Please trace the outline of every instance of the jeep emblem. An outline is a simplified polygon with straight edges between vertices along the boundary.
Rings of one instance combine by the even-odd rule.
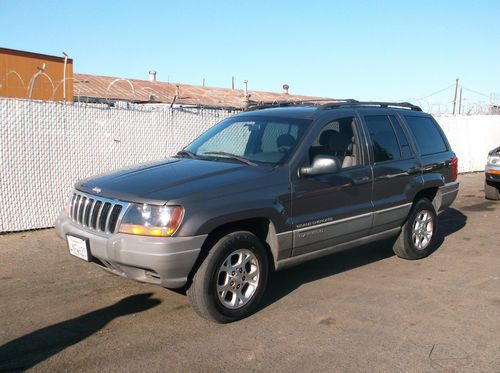
[[[101,191],[101,188],[97,187],[93,187],[92,190],[93,192],[97,193],[101,193],[102,189]]]

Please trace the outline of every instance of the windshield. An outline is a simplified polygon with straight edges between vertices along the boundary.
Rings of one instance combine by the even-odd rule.
[[[206,132],[184,149],[193,156],[200,157],[213,157],[230,159],[242,161],[249,164],[262,163],[275,165],[284,162],[292,153],[311,121],[306,119],[265,117],[234,117],[225,120],[216,125]]]

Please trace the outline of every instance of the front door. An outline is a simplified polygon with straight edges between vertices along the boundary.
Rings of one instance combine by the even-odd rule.
[[[295,256],[318,250],[327,248],[365,236],[369,233],[372,222],[372,170],[368,163],[367,155],[361,146],[360,128],[356,116],[345,116],[334,118],[320,129],[304,155],[304,163],[310,163],[318,155],[338,156],[343,167],[336,173],[313,176],[305,176],[292,178],[292,201],[294,249],[292,255]]]

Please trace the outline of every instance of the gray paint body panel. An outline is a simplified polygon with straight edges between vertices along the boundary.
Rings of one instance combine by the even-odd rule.
[[[326,110],[300,107],[268,109],[239,114],[240,117],[268,116],[298,118],[307,118],[314,120],[299,143],[295,152],[285,164],[275,167],[253,167],[230,161],[215,161],[181,158],[172,158],[128,168],[87,179],[76,184],[77,190],[92,194],[94,186],[102,190],[99,196],[128,202],[175,205],[183,205],[186,217],[173,237],[158,238],[119,234],[99,235],[74,224],[62,213],[56,222],[56,231],[63,239],[68,232],[89,238],[92,252],[96,257],[113,265],[112,272],[141,281],[156,283],[166,287],[180,287],[185,284],[209,233],[226,224],[248,219],[267,218],[270,223],[267,239],[277,269],[283,268],[369,242],[397,235],[411,208],[412,202],[418,192],[427,188],[439,188],[434,203],[439,211],[451,205],[458,192],[458,182],[451,182],[451,159],[454,155],[447,143],[449,152],[421,156],[404,119],[407,115],[424,116],[428,114],[399,109],[367,108],[339,108]],[[355,117],[358,123],[359,166],[328,175],[300,178],[297,171],[306,159],[308,147],[328,122],[343,117]],[[362,116],[376,114],[397,116],[415,156],[409,159],[374,164],[370,137]],[[152,270],[159,274],[159,278],[149,278],[145,270]]]
[[[327,247],[333,246],[345,242],[351,241],[360,237],[364,236],[363,232],[368,232],[372,224],[372,212],[358,216],[316,225],[310,227],[299,229],[294,231],[294,240],[295,244],[293,252],[293,256],[298,256]]]
[[[276,235],[277,236],[278,246],[279,248],[278,255],[274,255],[275,263],[280,260],[290,257],[292,255],[293,241],[293,231],[288,231],[290,232],[283,232]]]
[[[439,188],[439,192],[437,196],[438,202],[439,203],[437,207],[438,212],[440,212],[451,206],[451,205],[456,198],[458,194],[459,188],[459,181],[451,182]]]
[[[355,128],[359,142],[360,153],[358,157],[359,166],[343,169],[336,173],[307,177],[299,177],[297,169],[309,159],[309,147],[320,134],[325,125],[335,120],[350,118],[358,119],[354,110],[339,110],[324,112],[304,141],[305,146],[296,154],[291,166],[292,204],[294,236],[294,243],[293,256],[302,255],[319,249],[323,247],[353,240],[368,235],[372,223],[370,214],[374,211],[371,199],[372,191],[372,172],[371,167],[368,163],[367,153],[362,145],[365,141],[361,127]],[[321,227],[317,224],[332,222],[334,223]],[[353,218],[348,222],[341,219]]]
[[[124,234],[103,235],[88,231],[73,223],[63,212],[56,221],[55,226],[57,235],[65,240],[67,234],[88,238],[91,255],[104,263],[108,264],[105,269],[119,275],[143,282],[156,284],[169,288],[179,288],[185,285],[189,275],[199,255],[202,246],[207,236],[203,235],[190,237],[149,237]],[[152,272],[157,274],[151,277]]]
[[[394,228],[394,229],[387,231],[364,237],[351,241],[327,247],[322,247],[321,249],[286,259],[277,262],[276,267],[277,270],[281,270],[293,266],[300,264],[306,261],[323,257],[328,255],[372,242],[396,236],[400,232],[401,228]]]
[[[412,203],[407,203],[402,205],[392,207],[384,210],[380,210],[375,212],[373,218],[373,225],[370,234],[374,234],[397,227],[401,227],[403,223],[407,217],[411,209]]]

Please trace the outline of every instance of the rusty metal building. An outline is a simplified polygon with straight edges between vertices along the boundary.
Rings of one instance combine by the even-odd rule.
[[[156,80],[156,73],[151,75],[149,80],[131,79],[75,73],[74,78],[74,100],[81,102],[90,102],[113,103],[117,101],[146,104],[150,103],[193,106],[200,106],[212,108],[243,109],[249,105],[259,103],[290,102],[333,100],[322,97],[298,95],[289,93],[289,86],[284,84],[282,92],[269,92],[250,90],[245,80],[243,89],[201,86],[168,82],[163,82]]]
[[[247,81],[243,81],[243,89],[235,89],[233,80],[232,88],[211,87],[156,81],[156,72],[150,70],[150,75],[148,80],[133,79],[73,73],[73,60],[65,56],[54,56],[10,49],[0,48],[0,97],[61,101],[114,104],[118,102],[149,104],[167,104],[173,106],[194,106],[210,108],[243,109],[253,104],[264,103],[314,101],[321,102],[327,98],[299,95],[289,93],[289,86],[284,83],[282,92],[268,92],[249,90]]]
[[[66,56],[60,57],[16,50],[3,48],[0,48],[0,96],[19,98],[27,98],[45,100],[59,100],[73,101],[73,60]]]

